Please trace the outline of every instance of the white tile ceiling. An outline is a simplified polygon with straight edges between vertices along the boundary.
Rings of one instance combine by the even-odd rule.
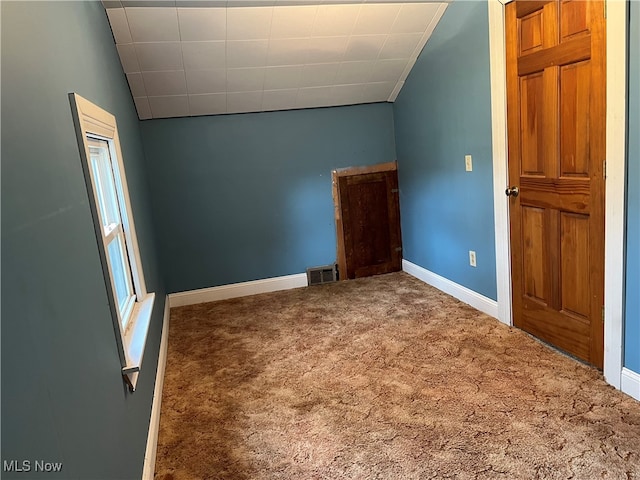
[[[111,1],[103,0],[124,71],[127,77],[140,119],[267,111],[394,101],[419,54],[445,10],[447,3],[417,2],[371,2],[349,3],[333,0],[317,5],[304,0],[154,1]]]

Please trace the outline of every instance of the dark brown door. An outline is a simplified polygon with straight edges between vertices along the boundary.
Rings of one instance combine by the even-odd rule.
[[[340,279],[351,279],[401,270],[401,235],[400,231],[397,170],[394,163],[378,166],[334,171],[334,182],[336,194],[336,216],[338,235],[338,250]]]
[[[601,369],[603,361],[604,233],[605,87],[605,26],[603,1],[514,1],[506,6],[507,94],[510,186],[519,188],[518,196],[512,187],[510,200],[513,304],[514,325]]]

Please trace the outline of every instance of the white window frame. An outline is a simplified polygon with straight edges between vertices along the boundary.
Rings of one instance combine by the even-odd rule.
[[[126,329],[128,322],[131,317],[137,296],[137,292],[142,292],[144,287],[140,281],[134,283],[133,268],[136,262],[130,262],[127,247],[132,241],[130,230],[130,224],[126,210],[123,188],[118,166],[113,162],[117,157],[113,140],[88,133],[85,138],[89,148],[106,149],[106,156],[101,163],[106,163],[106,171],[95,171],[93,157],[90,153],[89,171],[94,189],[98,217],[100,218],[100,231],[106,255],[107,264],[111,275],[112,283],[116,283],[114,276],[114,260],[109,252],[111,244],[118,243],[121,255],[116,259],[122,264],[124,277],[123,282],[127,295],[122,306],[116,294],[116,301],[118,318],[121,325]],[[111,197],[111,190],[114,197],[110,203],[108,198],[103,198],[101,202],[99,197]],[[114,287],[114,294],[118,290]]]
[[[107,292],[123,375],[131,390],[135,391],[148,331],[156,293],[147,292],[129,195],[115,116],[109,113],[75,93],[69,95],[88,194]],[[96,142],[108,144],[112,179],[116,189],[118,219],[106,226],[107,221],[102,214],[97,186],[99,180],[92,166],[90,146]],[[117,241],[124,246],[124,264],[126,268],[125,277],[130,293],[122,309],[119,304],[114,277],[114,269],[108,253],[108,246],[112,241]]]

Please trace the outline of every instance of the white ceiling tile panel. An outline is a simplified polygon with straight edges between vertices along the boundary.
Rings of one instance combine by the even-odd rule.
[[[265,69],[264,88],[266,90],[272,90],[295,89],[300,85],[300,78],[302,70],[305,66],[299,65],[293,66],[284,66],[268,67]]]
[[[372,70],[369,78],[369,82],[398,82],[404,70],[407,61],[403,59],[395,60],[381,60],[377,61]]]
[[[184,71],[180,70],[178,71],[165,71],[143,72],[142,74],[147,95],[152,96],[185,95],[187,91]]]
[[[226,69],[215,69],[211,70],[186,70],[185,73],[187,87],[188,94],[224,93],[226,91],[227,73]]]
[[[262,103],[262,110],[266,111],[283,110],[296,108],[296,102],[298,89],[283,89],[279,90],[266,90],[263,92]]]
[[[409,3],[403,5],[392,27],[391,33],[423,33],[438,10],[440,4],[436,3]]]
[[[160,42],[158,43],[135,43],[135,49],[140,67],[141,71],[150,71],[173,70],[183,69],[183,60],[181,42]]]
[[[149,7],[129,7],[125,9],[133,42],[180,41],[177,13],[176,8]]]
[[[234,113],[255,112],[260,111],[262,104],[262,91],[258,91],[254,92],[230,93],[227,94],[227,111],[230,113]]]
[[[218,0],[113,0],[107,14],[122,64],[141,119],[304,108],[395,100],[415,61],[446,8],[447,3],[424,3],[419,0],[397,2],[390,0]]]
[[[303,88],[299,89],[296,101],[296,106],[301,108],[310,107],[315,107],[328,106],[330,103],[330,95],[332,88],[331,86],[323,86],[321,87]]]
[[[333,85],[334,81],[339,65],[338,63],[330,63],[328,64],[310,64],[303,67],[300,80],[300,87],[315,87]]]
[[[269,47],[267,59],[267,65],[271,66],[286,65],[298,65],[305,64],[308,56],[307,43],[307,39],[271,39],[269,42]]]
[[[222,41],[209,41],[207,42],[182,42],[182,54],[185,69],[203,69],[224,68],[226,64],[226,42]]]
[[[227,40],[240,40],[263,39],[268,39],[270,32],[273,7],[236,7],[227,9]]]
[[[385,43],[380,52],[379,58],[384,59],[397,59],[404,58],[402,59],[410,58],[414,53],[423,35],[419,33],[417,34],[413,33],[411,34],[395,34],[389,35]]]
[[[148,97],[145,96],[141,97],[134,97],[134,102],[138,115],[141,120],[149,119],[153,118],[151,110],[149,104]]]
[[[320,5],[318,7],[312,31],[312,36],[345,36],[351,34],[359,14],[361,5]]]
[[[264,84],[265,68],[241,68],[237,69],[227,69],[227,92],[246,92],[263,90]]]
[[[370,4],[362,7],[352,33],[355,35],[368,34],[385,34],[389,33],[400,10],[401,6],[397,4]]]
[[[355,62],[343,62],[338,69],[335,79],[335,83],[338,85],[349,84],[358,84],[367,83],[371,74],[372,69],[376,62],[374,61],[357,61]]]
[[[230,68],[259,66],[264,66],[267,60],[268,44],[268,40],[263,40],[226,41],[227,66]]]
[[[301,38],[310,36],[317,8],[314,4],[314,6],[285,6],[273,9],[273,14],[271,26],[270,38]]]
[[[339,37],[315,37],[307,39],[307,47],[308,53],[306,63],[317,63],[340,62],[344,57],[349,37],[345,36],[341,36]]]
[[[354,84],[352,85],[339,85],[333,86],[330,93],[330,97],[335,105],[348,105],[360,103],[364,90],[364,84]]]
[[[134,44],[122,44],[116,46],[123,68],[124,73],[128,73],[139,72],[140,68]]]
[[[147,95],[143,79],[141,73],[130,73],[126,75],[130,88],[133,97],[143,97]]]
[[[189,103],[189,111],[191,116],[222,114],[227,112],[227,108],[226,93],[220,93],[216,94],[189,95],[188,101]]]
[[[188,98],[185,94],[181,96],[160,96],[156,97],[152,96],[148,96],[149,103],[153,118],[165,118],[189,116],[189,107]]]
[[[364,35],[362,36],[352,36],[349,41],[344,58],[345,61],[370,60],[376,60],[388,35]]]
[[[117,44],[126,43],[130,43],[133,41],[130,33],[129,26],[124,8],[110,8],[106,10],[109,21],[115,40]]]
[[[381,83],[369,83],[364,86],[363,93],[362,101],[367,102],[376,102],[387,101],[387,100],[393,91],[397,82],[383,82]]]
[[[177,8],[180,33],[180,37],[182,41],[205,41],[226,40],[226,8]]]

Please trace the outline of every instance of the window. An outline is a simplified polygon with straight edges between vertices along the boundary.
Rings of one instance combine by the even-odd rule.
[[[115,299],[118,312],[119,322],[126,328],[136,297],[132,282],[132,277],[130,265],[126,251],[126,243],[122,218],[125,211],[121,206],[122,189],[117,179],[117,170],[114,166],[111,155],[109,141],[91,135],[87,135],[90,159],[89,163],[93,189],[95,194],[103,242],[105,246],[107,261],[115,291]]]
[[[151,316],[155,294],[147,292],[138,247],[115,118],[107,112],[78,95],[71,93],[70,98],[87,187],[102,266],[123,374],[131,389],[135,390]]]

